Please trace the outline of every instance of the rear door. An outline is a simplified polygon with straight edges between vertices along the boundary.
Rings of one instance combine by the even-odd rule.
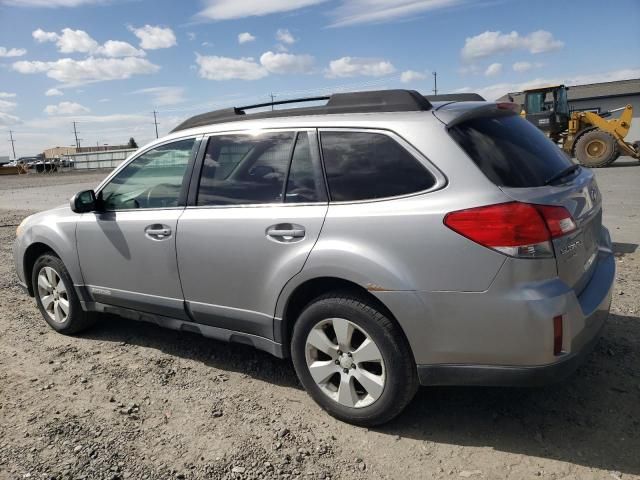
[[[273,319],[277,298],[286,283],[301,270],[320,233],[328,207],[315,131],[294,131],[290,130],[216,135],[209,139],[199,175],[191,185],[189,205],[178,222],[177,253],[178,263],[186,305],[197,322],[225,329],[273,338]]]
[[[553,241],[559,278],[579,293],[588,282],[595,266],[602,224],[601,197],[592,172],[580,166],[563,177],[557,178],[562,171],[572,166],[571,160],[539,130],[516,115],[503,112],[498,112],[469,119],[450,128],[450,133],[485,175],[514,200],[530,203],[563,206],[568,210],[577,226],[576,230]]]

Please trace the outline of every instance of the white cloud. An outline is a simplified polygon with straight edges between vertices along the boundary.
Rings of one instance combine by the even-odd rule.
[[[63,58],[56,61],[47,62],[37,61],[22,61],[14,62],[12,67],[15,71],[25,74],[46,73],[47,76],[68,86],[110,80],[127,79],[134,75],[157,73],[160,67],[143,58],[129,57],[120,59],[108,58],[98,58],[90,57],[84,60],[76,60],[69,58]]]
[[[496,76],[502,73],[502,69],[503,67],[501,63],[491,63],[493,64],[489,65],[485,71],[485,76]]]
[[[516,30],[504,35],[499,31],[486,31],[473,37],[467,37],[463,48],[461,52],[462,58],[466,61],[470,61],[491,56],[497,54],[519,50],[527,50],[533,54],[541,53],[559,49],[563,47],[564,43],[554,38],[550,32],[542,30],[538,30],[522,37]]]
[[[0,113],[0,125],[5,126],[15,125],[16,124],[21,123],[19,117],[9,114],[1,112]]]
[[[185,90],[181,87],[152,87],[134,91],[133,94],[145,94],[152,95],[152,100],[154,105],[159,106],[173,105],[181,103],[185,101],[184,94]]]
[[[99,48],[97,53],[111,58],[120,57],[141,57],[147,54],[142,50],[136,49],[134,46],[127,42],[122,41],[108,40],[103,46]]]
[[[433,11],[458,5],[464,3],[466,0],[343,0],[341,5],[336,8],[331,14],[335,19],[331,25],[333,27],[341,27],[361,24],[380,23],[392,21],[411,16],[415,16],[425,12]]]
[[[292,11],[305,7],[322,3],[328,0],[244,0],[240,1],[236,0],[204,0],[205,8],[198,13],[197,16],[204,19],[215,20],[225,20],[243,18],[253,16],[261,16],[276,13]]]
[[[286,53],[276,53],[269,51],[263,54],[260,58],[260,62],[269,72],[279,74],[307,74],[312,73],[313,67],[315,60],[313,56],[305,54],[297,55]]]
[[[495,84],[476,89],[483,97],[490,101],[494,100],[510,92],[518,92],[523,90],[551,84],[564,84],[568,86],[632,79],[640,78],[640,67],[633,69],[624,69],[601,73],[583,74],[566,77],[542,78],[538,78],[522,83],[503,83]]]
[[[192,32],[187,32],[187,36],[190,41],[191,41],[195,40],[197,36],[196,33]]]
[[[129,28],[140,40],[140,48],[151,50],[158,49],[169,48],[176,45],[177,43],[176,37],[172,29],[167,27],[154,26],[148,25],[139,28],[129,27]]]
[[[53,32],[47,32],[39,28],[31,33],[33,37],[38,43],[55,42],[58,49],[61,53],[71,53],[78,52],[112,57],[145,56],[145,51],[137,49],[127,42],[114,40],[108,40],[102,46],[86,32],[82,30],[73,30],[69,28],[64,28],[60,34]]]
[[[17,103],[11,101],[5,100],[0,99],[0,112],[7,112],[13,110],[17,105]]]
[[[59,37],[58,33],[52,32],[47,32],[39,28],[31,33],[33,37],[38,43],[51,42],[55,42]]]
[[[75,102],[69,102],[65,101],[60,103],[57,105],[47,105],[43,111],[48,115],[71,115],[87,113],[90,111],[87,107]]]
[[[533,63],[525,61],[520,61],[522,62],[515,62],[512,66],[513,71],[520,73],[526,72],[531,70],[535,68],[539,68],[543,66],[543,64],[541,63]]]
[[[50,88],[52,89],[48,89],[45,93],[45,96],[61,96],[65,94],[60,90],[56,88]]]
[[[4,92],[0,92],[0,98],[15,98],[16,96],[16,94],[14,93]]]
[[[351,57],[346,56],[330,62],[326,75],[328,78],[362,76],[384,76],[395,72],[395,67],[389,62],[385,60],[369,58]]]
[[[288,29],[278,29],[276,33],[276,39],[280,42],[287,45],[291,45],[296,42],[296,38],[292,35]]]
[[[0,58],[3,57],[19,57],[25,55],[27,52],[27,50],[22,48],[12,48],[8,49],[5,47],[0,47]]]
[[[196,53],[196,62],[199,67],[199,73],[200,77],[211,80],[231,80],[235,79],[246,80],[256,80],[264,77],[268,75],[267,69],[263,66],[259,64],[252,58],[244,58],[236,59],[227,57],[215,56],[203,56]]]
[[[75,7],[84,5],[101,4],[106,3],[106,0],[0,0],[0,4],[4,4],[12,6],[25,7],[47,7],[51,8],[64,7]]]
[[[257,38],[250,33],[248,32],[244,32],[239,34],[238,35],[238,44],[242,44],[255,41],[256,39]]]
[[[401,73],[400,79],[402,83],[409,83],[417,81],[426,79],[427,75],[421,72],[410,70],[408,70]]]

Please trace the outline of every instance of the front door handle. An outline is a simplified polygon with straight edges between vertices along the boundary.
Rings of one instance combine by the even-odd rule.
[[[269,227],[266,232],[267,235],[272,238],[279,241],[290,241],[294,239],[300,239],[304,238],[306,233],[304,227],[299,225],[291,224],[280,224]]]
[[[156,224],[145,227],[145,234],[149,237],[155,240],[161,240],[170,236],[171,234],[171,230],[168,226],[159,224]]]

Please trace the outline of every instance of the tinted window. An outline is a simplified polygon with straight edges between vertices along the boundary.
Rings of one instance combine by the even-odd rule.
[[[572,164],[563,151],[533,125],[517,115],[494,117],[482,117],[470,120],[452,128],[451,135],[489,179],[498,186],[513,187],[533,187],[545,185],[546,181],[565,168]]]
[[[335,201],[351,201],[389,197],[422,191],[434,186],[435,180],[431,174],[407,151],[394,140],[383,134],[359,132],[322,132],[321,137],[323,156],[331,199]]]
[[[314,163],[310,148],[310,144],[307,132],[302,132],[298,134],[291,164],[287,185],[286,202],[291,203],[316,202],[321,200],[319,193],[323,191],[322,178],[318,169]]]
[[[187,139],[163,145],[148,151],[133,160],[122,170],[101,190],[100,194],[104,203],[104,208],[108,210],[115,210],[139,208],[164,208],[177,206],[182,183],[195,141],[194,139]]]
[[[283,133],[266,133],[258,135],[227,135],[211,137],[207,149],[204,160],[197,200],[197,205],[232,205],[282,202],[283,187],[293,145],[294,132]]]

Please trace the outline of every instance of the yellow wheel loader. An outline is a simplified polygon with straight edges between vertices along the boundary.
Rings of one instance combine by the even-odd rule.
[[[567,96],[568,87],[561,85],[547,86],[523,91],[525,98],[521,115],[544,132],[568,154],[575,157],[582,165],[593,168],[609,166],[621,155],[626,155],[640,160],[640,141],[633,144],[624,141],[631,126],[633,110],[631,105],[609,111],[602,114],[586,111],[570,111]],[[605,119],[618,111],[622,113],[616,119]]]

